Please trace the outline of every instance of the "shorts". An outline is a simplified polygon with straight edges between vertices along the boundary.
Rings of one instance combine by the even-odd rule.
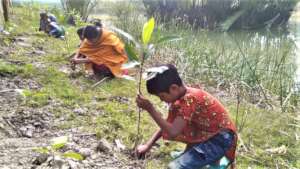
[[[176,159],[169,164],[168,167],[170,169],[200,169],[210,164],[214,165],[219,160],[224,156],[226,151],[230,149],[234,140],[234,134],[230,131],[221,131],[221,132],[214,136],[208,140],[202,143],[197,144],[192,147],[185,152]]]

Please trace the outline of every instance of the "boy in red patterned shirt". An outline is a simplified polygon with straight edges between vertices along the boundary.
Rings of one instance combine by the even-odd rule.
[[[183,154],[169,164],[169,169],[198,169],[206,166],[207,165],[215,165],[225,155],[230,161],[232,168],[234,167],[233,163],[235,158],[235,152],[237,140],[236,128],[234,124],[230,119],[228,113],[220,102],[208,93],[200,89],[187,87],[183,83],[176,69],[173,65],[168,64],[150,69],[148,73],[149,77],[146,83],[148,92],[159,97],[163,101],[171,105],[170,106],[168,116],[166,120],[162,118],[160,113],[155,108],[150,101],[141,95],[138,95],[136,99],[137,105],[148,112],[160,128],[146,144],[140,145],[136,149],[139,156],[149,151],[154,143],[161,137],[165,139],[183,142],[187,145]]]

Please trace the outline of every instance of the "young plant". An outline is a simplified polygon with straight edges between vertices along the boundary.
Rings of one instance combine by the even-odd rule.
[[[139,94],[142,94],[141,89],[141,85],[143,70],[144,64],[146,59],[150,56],[154,54],[156,45],[164,42],[168,42],[178,40],[182,39],[181,38],[176,36],[162,36],[158,33],[155,35],[158,37],[154,38],[159,40],[151,41],[155,26],[155,20],[153,17],[150,19],[144,24],[142,32],[141,39],[137,41],[133,37],[133,36],[117,28],[113,27],[111,28],[126,37],[129,41],[130,42],[125,44],[125,49],[130,60],[132,60],[140,62],[140,67],[139,71],[138,84],[137,89]],[[135,147],[136,147],[139,141],[140,131],[140,126],[141,110],[140,108],[138,112],[137,131],[137,135],[135,143]]]
[[[58,151],[65,146],[68,141],[68,137],[64,136],[60,137],[58,137],[53,139],[51,145],[46,147],[39,147],[34,149],[35,151],[40,153],[42,154],[46,154],[50,156],[51,155],[54,159],[54,156],[60,156],[66,158],[70,158],[81,161],[82,160],[84,159],[82,155],[78,153],[74,152],[68,152],[62,153]]]

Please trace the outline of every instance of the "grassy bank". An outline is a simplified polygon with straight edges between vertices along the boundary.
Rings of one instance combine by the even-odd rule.
[[[299,115],[295,106],[289,102],[282,108],[280,100],[286,100],[293,85],[293,74],[294,68],[292,54],[293,45],[289,39],[273,37],[271,33],[261,37],[257,34],[247,34],[246,38],[234,37],[238,34],[224,34],[193,30],[187,26],[169,26],[159,25],[162,34],[174,34],[182,36],[183,40],[175,43],[162,45],[148,64],[154,64],[159,61],[175,63],[180,70],[185,80],[191,84],[203,84],[221,99],[221,100],[230,111],[232,117],[238,124],[241,141],[239,143],[237,162],[238,168],[299,168],[300,164],[298,160],[299,155]],[[84,131],[96,133],[99,138],[106,138],[110,140],[120,139],[128,148],[132,147],[136,132],[137,109],[134,102],[136,90],[136,83],[128,81],[117,79],[106,82],[95,88],[90,88],[96,81],[89,80],[79,73],[75,77],[64,71],[68,66],[68,57],[76,48],[79,41],[75,32],[77,28],[66,26],[66,41],[54,39],[36,31],[38,26],[39,7],[14,8],[15,14],[9,26],[10,36],[0,36],[1,50],[15,49],[0,60],[0,75],[4,74],[5,77],[14,77],[29,78],[38,82],[42,87],[36,90],[26,89],[27,99],[25,105],[31,107],[42,107],[53,101],[63,102],[63,106],[53,107],[53,112],[57,118],[63,116],[68,117],[58,126],[62,129],[79,128]],[[164,168],[170,158],[169,152],[173,150],[175,146],[170,146],[161,141],[159,149],[155,149],[147,164],[147,168]],[[129,10],[127,19],[122,18],[114,23],[121,28],[137,36],[141,26],[133,19]],[[142,140],[146,141],[157,128],[146,112],[142,117]],[[27,47],[16,45],[14,38],[21,36],[29,38],[31,46]],[[161,111],[166,111],[165,105],[155,98],[151,97]],[[261,99],[261,104],[268,102],[273,105],[273,109],[258,105],[259,101],[253,99]],[[45,55],[27,55],[33,51],[43,49]],[[75,109],[83,109],[84,115],[77,115]],[[22,61],[23,65],[15,65],[10,61]],[[268,97],[268,101],[263,97],[262,89]],[[220,92],[226,92],[225,96],[219,96]]]

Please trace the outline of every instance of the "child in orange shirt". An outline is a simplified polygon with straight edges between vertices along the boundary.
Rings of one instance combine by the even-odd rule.
[[[216,164],[224,156],[228,157],[233,169],[233,164],[235,157],[235,152],[237,140],[236,128],[234,124],[230,119],[228,113],[220,102],[208,93],[200,89],[187,87],[183,83],[176,69],[173,65],[169,64],[153,68],[148,72],[149,77],[146,83],[147,89],[149,93],[155,95],[165,102],[170,104],[168,116],[166,120],[162,118],[160,113],[155,108],[151,102],[142,95],[138,95],[136,99],[137,105],[148,112],[160,128],[146,144],[137,146],[137,152],[139,156],[149,151],[155,142],[161,137],[165,139],[183,142],[187,145],[183,154],[169,164],[169,169],[198,169],[207,165]]]

